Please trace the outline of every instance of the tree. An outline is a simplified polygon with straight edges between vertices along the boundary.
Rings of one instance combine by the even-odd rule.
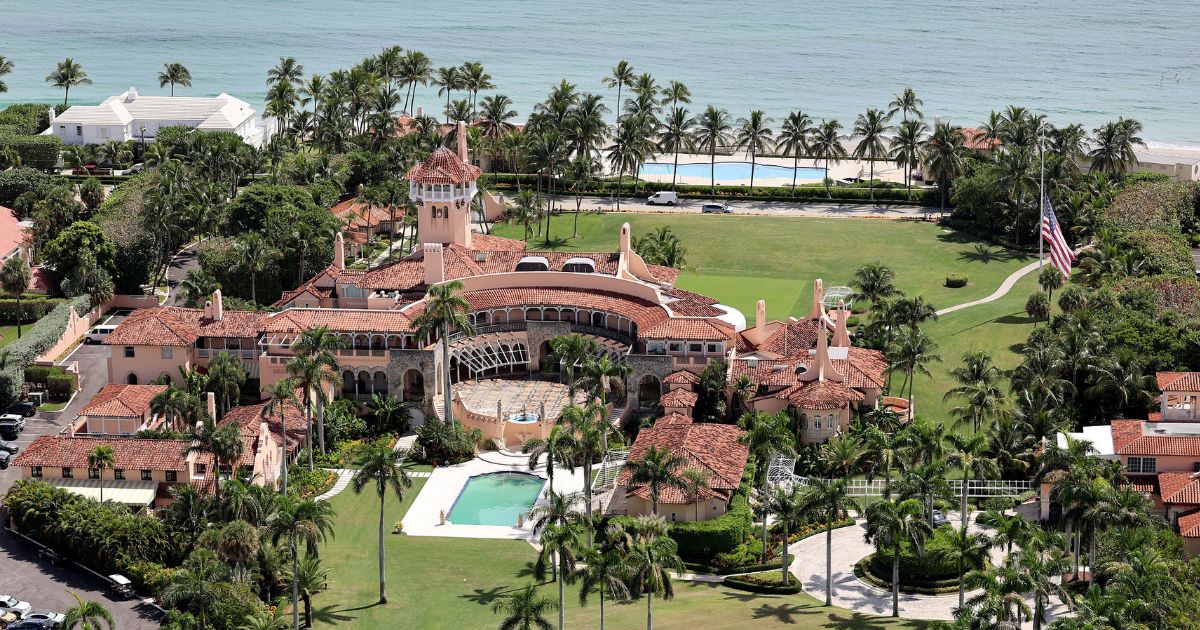
[[[686,257],[689,251],[676,234],[672,232],[669,225],[661,225],[648,234],[642,237],[634,237],[631,244],[633,249],[649,264],[656,264],[676,268],[688,268]]]
[[[963,402],[949,411],[956,419],[952,428],[957,429],[962,425],[969,421],[974,432],[978,434],[986,419],[1007,413],[1007,399],[1000,385],[1003,374],[1001,370],[993,364],[991,356],[984,352],[968,352],[962,357],[963,366],[949,369],[950,374],[957,384],[945,393],[943,400],[959,399]]]
[[[360,468],[352,477],[352,485],[355,493],[359,494],[373,481],[379,500],[378,549],[380,604],[387,604],[385,584],[385,556],[384,534],[385,500],[389,492],[395,496],[398,502],[403,502],[404,489],[411,487],[412,483],[402,466],[408,451],[394,450],[385,446],[373,446],[366,452]]]
[[[298,63],[295,58],[290,57],[280,57],[279,62],[267,72],[266,85],[271,86],[283,81],[297,83],[301,81],[304,75],[304,69],[303,65]]]
[[[923,550],[926,537],[930,534],[930,527],[924,517],[924,509],[920,501],[912,498],[899,501],[883,500],[873,503],[866,508],[866,525],[865,540],[876,545],[877,549],[890,548],[893,559],[892,582],[893,617],[899,617],[898,609],[900,577],[899,573],[902,545],[906,541],[912,544],[919,552]]]
[[[580,581],[579,600],[581,606],[586,605],[589,595],[593,592],[598,593],[600,600],[600,630],[605,629],[605,595],[615,600],[627,600],[631,595],[626,581],[627,573],[626,565],[618,548],[614,547],[605,551],[588,548],[584,552],[581,565],[576,574]]]
[[[22,319],[21,296],[28,288],[32,280],[32,275],[28,263],[19,255],[14,255],[6,259],[0,269],[0,289],[16,300],[16,309],[17,337],[20,338],[22,334]]]
[[[889,104],[888,118],[894,117],[896,113],[901,113],[902,117],[902,122],[909,122],[909,115],[912,115],[919,120],[922,116],[920,109],[924,104],[923,100],[918,97],[915,91],[907,85],[902,92],[895,95],[893,99]]]
[[[999,477],[1000,471],[996,461],[986,455],[990,444],[988,436],[977,432],[968,437],[958,434],[948,434],[945,440],[951,448],[947,458],[947,465],[963,472],[960,501],[961,523],[965,527],[967,523],[967,507],[968,485],[971,478],[982,479]]]
[[[1031,319],[1035,320],[1048,320],[1050,312],[1050,303],[1046,294],[1042,292],[1035,292],[1030,294],[1026,302],[1024,309]]]
[[[683,561],[679,558],[676,541],[666,536],[656,536],[634,541],[627,555],[629,574],[630,591],[647,595],[647,630],[653,630],[653,620],[652,603],[655,595],[667,600],[673,599],[674,594],[669,571],[684,571]]]
[[[700,504],[709,489],[708,479],[710,475],[707,471],[692,467],[684,470],[679,474],[684,486],[683,491],[688,500],[694,504],[694,521],[700,521]]]
[[[241,395],[241,386],[245,384],[248,376],[242,365],[241,359],[225,351],[221,351],[210,359],[208,369],[208,388],[215,394],[218,401],[218,413],[222,416],[230,410]]]
[[[105,191],[103,186],[97,177],[88,177],[78,187],[79,196],[89,216],[102,204],[105,199]]]
[[[735,138],[736,148],[748,151],[750,155],[751,167],[750,188],[753,189],[755,169],[755,159],[757,154],[766,150],[773,145],[773,132],[769,126],[773,120],[765,115],[762,110],[752,110],[747,118],[742,118],[737,120],[738,128]]]
[[[202,270],[189,270],[178,286],[179,292],[178,296],[183,300],[185,306],[189,308],[195,308],[199,306],[221,288],[220,282],[210,272]]]
[[[567,424],[575,433],[574,457],[582,457],[584,464],[584,479],[592,480],[592,464],[604,455],[607,445],[607,434],[613,429],[607,420],[606,408],[601,404],[593,402],[583,407],[571,405],[563,409],[559,421]],[[584,483],[587,517],[586,521],[587,533],[587,546],[591,548],[593,527],[592,510],[592,483]]]
[[[576,447],[575,437],[570,429],[560,424],[555,424],[545,438],[533,438],[525,442],[521,451],[529,455],[529,461],[528,465],[531,470],[537,467],[540,458],[544,455],[546,459],[546,468],[549,484],[549,491],[552,495],[556,493],[554,485],[554,470],[556,462],[561,465],[566,462],[569,472],[574,475],[574,469],[569,466]]]
[[[547,525],[540,537],[541,549],[534,567],[535,578],[544,579],[547,564],[552,562],[557,569],[559,623],[559,630],[565,627],[565,583],[571,579],[577,563],[575,552],[579,545],[579,525],[576,521]]]
[[[961,127],[946,123],[939,123],[935,125],[933,133],[924,143],[924,159],[930,175],[937,180],[940,199],[940,213],[944,214],[949,189],[952,181],[963,173],[965,158],[967,153]]]
[[[500,626],[500,630],[553,630],[554,626],[545,618],[545,614],[556,606],[555,600],[550,597],[540,595],[536,585],[531,583],[511,594],[501,597],[494,602],[492,608],[494,613],[504,613],[505,617]]]
[[[688,462],[683,456],[676,454],[665,448],[650,446],[640,458],[627,462],[626,467],[630,471],[629,486],[646,486],[649,492],[652,505],[652,516],[658,516],[658,506],[661,493],[668,488],[676,488],[682,491],[686,489],[686,484],[681,475],[682,470],[687,466]]]
[[[693,147],[693,122],[687,109],[679,107],[672,107],[659,129],[659,140],[658,147],[661,152],[673,154],[672,183],[673,190],[677,180],[678,156],[681,151],[690,151]]]
[[[558,336],[550,340],[551,359],[563,366],[568,380],[568,400],[574,402],[576,389],[576,369],[580,368],[591,358],[600,353],[598,343],[591,337],[578,334],[567,334]]]
[[[927,126],[919,120],[903,121],[897,128],[897,132],[890,142],[891,155],[896,164],[904,170],[906,188],[911,191],[911,172],[920,164],[923,137],[927,130]]]
[[[443,403],[444,421],[453,425],[450,361],[446,358],[450,356],[449,345],[450,330],[456,329],[465,334],[472,334],[474,329],[467,314],[470,308],[468,302],[458,294],[465,286],[460,279],[430,286],[427,291],[424,310],[413,320],[413,326],[419,338],[429,339],[440,338],[442,349]]]
[[[965,580],[967,568],[981,565],[991,544],[986,535],[981,533],[971,533],[964,519],[960,527],[953,530],[953,534],[949,538],[949,547],[943,550],[943,560],[956,563],[959,577],[959,600],[958,609],[963,610],[965,601]]]
[[[730,132],[732,128],[727,111],[710,105],[694,120],[693,144],[696,148],[708,152],[710,156],[710,175],[712,194],[715,195],[715,154],[719,148],[723,148],[730,142]]]
[[[275,512],[268,518],[267,528],[275,545],[287,537],[292,562],[291,575],[295,576],[300,575],[297,545],[298,540],[306,545],[311,556],[316,556],[318,544],[333,534],[333,525],[334,510],[327,502],[308,499],[299,500],[285,495],[278,495],[276,499]],[[299,629],[299,587],[298,580],[291,580],[292,592],[293,628]]]
[[[856,270],[851,285],[854,290],[853,299],[867,299],[873,306],[882,300],[904,294],[894,285],[896,274],[892,269],[879,261],[874,261],[863,265]]]
[[[441,67],[437,69],[431,81],[435,85],[439,86],[438,95],[446,95],[446,122],[450,123],[450,116],[449,118],[451,97],[453,90],[460,89],[461,85],[461,80],[459,76],[459,68],[453,66],[449,67]]]
[[[755,411],[743,415],[739,420],[739,424],[745,432],[739,438],[739,443],[747,446],[750,454],[755,460],[757,464],[755,472],[761,484],[761,496],[766,497],[768,478],[767,471],[775,455],[794,455],[794,435],[789,427],[790,423],[789,418],[783,413],[773,415]],[[762,541],[767,541],[767,520],[764,513]],[[763,562],[766,562],[766,547],[764,543]]]
[[[312,610],[312,596],[328,587],[328,571],[323,568],[318,557],[313,555],[308,555],[301,561],[293,566],[293,570],[285,574],[288,583],[292,584],[304,605],[305,628],[311,628],[313,619]]]
[[[908,391],[907,397],[912,408],[914,378],[917,373],[931,375],[927,367],[930,363],[942,361],[941,356],[936,353],[936,344],[918,328],[902,328],[898,338],[888,353],[893,369],[900,368],[905,372]]]
[[[853,156],[859,159],[865,159],[869,161],[870,177],[868,186],[872,200],[874,200],[874,167],[875,161],[889,154],[884,143],[884,138],[891,128],[888,123],[890,116],[875,108],[869,108],[865,113],[859,115],[854,125],[853,134],[860,139],[854,149]]]
[[[831,183],[829,172],[831,162],[836,164],[847,157],[847,152],[842,143],[841,124],[835,119],[827,121],[823,119],[811,136],[809,148],[811,153],[816,157],[825,161],[823,182],[826,188],[827,196],[832,199],[830,188]]]
[[[609,161],[618,172],[617,199],[618,211],[620,200],[620,193],[624,172],[630,172],[634,179],[634,187],[636,193],[637,178],[639,167],[652,152],[655,147],[649,138],[654,128],[650,125],[650,118],[643,116],[627,116],[619,122],[611,145],[605,149],[609,152]]]
[[[159,74],[158,79],[160,84],[160,88],[170,84],[170,96],[174,96],[175,86],[191,87],[192,83],[192,78],[188,69],[180,63],[167,63]]]
[[[826,480],[813,478],[804,490],[801,501],[806,511],[814,511],[823,519],[826,530],[827,563],[826,578],[826,606],[832,606],[833,585],[832,578],[832,532],[834,523],[846,514],[854,503],[847,493],[847,479]],[[785,548],[788,541],[785,536]]]
[[[620,60],[612,70],[610,74],[602,79],[603,84],[610,89],[617,88],[617,97],[616,104],[618,115],[618,123],[620,118],[620,113],[623,108],[621,92],[623,88],[634,84],[635,74],[631,65],[626,60]]]
[[[111,445],[99,445],[90,451],[87,457],[89,469],[97,469],[100,491],[100,502],[104,501],[103,493],[104,487],[103,473],[105,469],[109,469],[115,467],[115,456]]]
[[[14,67],[13,63],[3,55],[0,55],[0,78],[11,73]],[[8,86],[4,81],[0,80],[0,94],[8,92]]]
[[[513,204],[508,207],[508,215],[511,220],[524,226],[524,239],[527,243],[532,233],[531,224],[539,219],[541,211],[540,203],[537,199],[534,192],[530,190],[521,190],[516,194]],[[518,183],[520,178],[518,173]]]
[[[291,378],[283,378],[267,389],[270,397],[265,409],[267,414],[278,414],[280,429],[282,493],[285,497],[288,493],[288,441],[286,429],[285,405],[297,406],[295,394],[296,384]]]
[[[200,630],[205,630],[216,605],[220,600],[219,583],[225,579],[229,572],[228,567],[209,549],[201,548],[192,552],[182,567],[174,571],[171,576],[171,582],[161,591],[161,600],[165,605],[184,609],[198,618]]]
[[[572,238],[578,238],[578,221],[584,194],[593,181],[601,174],[601,165],[593,159],[590,153],[584,152],[576,157],[568,166],[568,175],[572,190],[575,194],[576,208],[574,219]]]
[[[1114,180],[1123,177],[1128,165],[1137,163],[1135,148],[1139,146],[1145,146],[1144,142],[1137,134],[1141,132],[1143,126],[1137,120],[1121,118],[1114,122],[1110,121],[1093,130],[1093,148],[1088,155],[1091,161],[1090,170],[1104,173]]]
[[[310,424],[313,419],[311,409],[311,398],[315,398],[317,409],[316,419],[321,452],[325,453],[324,417],[325,405],[328,399],[327,391],[341,386],[341,374],[339,365],[335,355],[336,351],[346,348],[348,344],[345,338],[331,333],[325,325],[303,330],[293,345],[293,353],[304,360],[293,374],[298,384],[305,389],[305,399],[306,417]]]
[[[77,604],[67,609],[61,627],[67,630],[101,630],[101,621],[108,627],[108,630],[114,630],[115,626],[111,613],[99,602],[82,600],[76,593],[68,591],[75,600]]]
[[[268,244],[259,232],[247,232],[240,235],[237,240],[237,245],[239,256],[239,269],[249,274],[251,287],[251,301],[257,306],[256,280],[259,274],[271,269],[278,257],[279,252]]]
[[[80,65],[69,57],[58,63],[55,70],[46,77],[45,81],[54,87],[64,89],[64,97],[63,106],[67,106],[70,88],[80,85],[90,85],[92,82]]]

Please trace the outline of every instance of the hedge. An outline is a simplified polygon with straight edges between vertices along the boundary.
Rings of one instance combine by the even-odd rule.
[[[792,576],[787,585],[782,584],[782,571],[777,569],[773,571],[767,571],[726,577],[723,581],[723,585],[739,590],[765,594],[799,594],[802,590],[802,584],[799,578]]]
[[[57,166],[61,149],[61,139],[53,135],[46,136],[34,135],[17,135],[0,131],[0,151],[11,148],[19,155],[23,166],[40,169],[52,169]]]
[[[51,400],[58,401],[66,401],[75,393],[77,386],[77,381],[74,375],[65,372],[61,373],[52,373],[48,376],[47,383],[47,387]]]
[[[49,126],[49,105],[37,103],[22,103],[9,106],[0,112],[0,133],[9,133],[15,135],[34,135],[38,134]]]
[[[28,329],[22,337],[14,341],[0,351],[0,404],[7,405],[20,396],[26,367],[30,365],[42,354],[49,350],[59,341],[69,321],[70,309],[74,308],[81,316],[91,310],[90,297],[85,294],[62,302],[49,313]]]
[[[945,580],[927,581],[901,581],[900,592],[905,594],[938,595],[957,591],[959,586],[959,577],[943,579]],[[882,577],[876,573],[876,554],[871,554],[859,560],[855,565],[854,570],[855,576],[872,586],[882,589],[891,590],[891,567],[889,563],[886,570],[887,577]]]
[[[20,320],[23,325],[29,325],[43,317],[64,301],[59,298],[43,298],[27,299],[23,298],[20,302],[19,312],[16,299],[0,299],[0,324],[13,325],[17,323],[17,314],[20,313]]]

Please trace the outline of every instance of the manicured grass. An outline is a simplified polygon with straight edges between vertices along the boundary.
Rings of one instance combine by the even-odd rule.
[[[944,230],[933,223],[861,219],[832,219],[783,217],[621,214],[592,214],[579,217],[579,238],[570,240],[571,215],[554,218],[552,249],[566,251],[616,251],[621,223],[629,222],[635,238],[667,224],[689,250],[687,261],[697,271],[683,271],[678,282],[679,287],[707,294],[741,310],[752,321],[756,300],[766,298],[769,317],[800,316],[810,311],[812,279],[822,277],[825,286],[848,285],[856,269],[867,262],[882,261],[897,273],[897,285],[911,295],[920,295],[939,308],[984,297],[994,291],[1003,279],[1030,259],[992,247],[987,260],[975,249],[979,242]],[[942,286],[947,275],[956,272],[968,275],[970,285],[953,290]],[[523,226],[497,225],[495,234],[521,239]],[[541,238],[533,236],[529,249],[543,249]]]
[[[10,326],[0,326],[0,348],[6,346],[17,339],[17,328],[14,324]],[[25,333],[34,322],[31,322],[22,326],[22,332]]]
[[[444,628],[489,630],[498,627],[502,617],[491,612],[493,601],[533,580],[531,569],[536,553],[526,542],[516,541],[398,536],[389,532],[424,485],[424,479],[416,479],[402,506],[389,497],[385,514],[387,560],[388,604],[378,605],[377,556],[378,499],[371,489],[358,496],[348,489],[331,500],[338,513],[334,539],[322,547],[322,561],[330,576],[330,588],[313,599],[316,627],[350,627],[370,630]],[[825,607],[806,595],[784,596],[758,595],[717,586],[677,582],[675,600],[654,602],[655,627],[662,630],[790,628],[796,630],[814,630],[820,628],[870,628],[879,630],[934,627],[923,622],[898,622]],[[605,606],[608,628],[645,627],[645,600]],[[598,628],[599,606],[594,598],[586,609],[579,606],[576,587],[568,585],[566,617],[570,628]],[[543,584],[544,594],[557,598],[557,585]]]
[[[41,405],[36,409],[39,411],[44,411],[53,412],[60,411],[65,408],[69,401],[64,401],[62,402],[48,402]]]

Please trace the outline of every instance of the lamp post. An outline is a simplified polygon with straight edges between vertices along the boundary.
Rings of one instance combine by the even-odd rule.
[[[140,159],[144,164],[146,149],[145,136],[146,130],[145,126],[140,126],[141,148],[141,152]]]

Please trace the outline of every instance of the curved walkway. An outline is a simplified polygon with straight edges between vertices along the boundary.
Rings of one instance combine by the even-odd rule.
[[[940,316],[975,306],[993,302],[1005,296],[1020,279],[1032,272],[1037,271],[1039,264],[1037,260],[1012,273],[1003,281],[998,289],[986,297],[976,300],[948,307],[937,311],[936,314]]]

